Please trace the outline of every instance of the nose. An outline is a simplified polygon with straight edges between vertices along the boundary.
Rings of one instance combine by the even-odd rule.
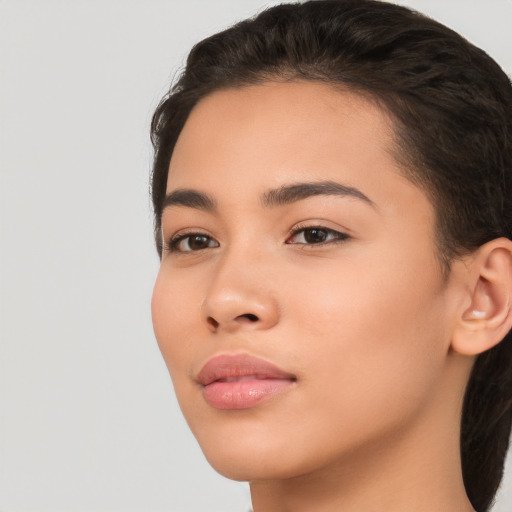
[[[267,271],[267,264],[262,264],[262,259],[258,262],[247,258],[228,255],[215,268],[214,275],[202,304],[202,318],[210,331],[217,332],[222,331],[232,333],[241,330],[261,330],[270,329],[279,322],[279,311],[276,297],[272,290],[270,277]]]

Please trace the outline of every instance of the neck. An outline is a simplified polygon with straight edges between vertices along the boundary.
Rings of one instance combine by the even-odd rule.
[[[459,468],[451,464],[442,464],[443,453],[435,457],[431,451],[419,464],[400,453],[400,446],[394,445],[395,453],[373,453],[372,457],[361,457],[359,461],[352,459],[344,467],[341,463],[335,467],[325,468],[321,471],[286,480],[251,482],[251,490],[254,512],[363,512],[367,511],[384,512],[430,512],[434,510],[441,512],[474,512],[466,495]]]

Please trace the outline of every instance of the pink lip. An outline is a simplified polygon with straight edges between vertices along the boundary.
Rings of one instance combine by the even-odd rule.
[[[235,355],[221,355],[211,358],[200,371],[196,379],[203,387],[203,395],[207,403],[216,409],[243,409],[250,408],[271,397],[283,391],[293,384],[296,380],[295,376],[262,359],[243,354]]]

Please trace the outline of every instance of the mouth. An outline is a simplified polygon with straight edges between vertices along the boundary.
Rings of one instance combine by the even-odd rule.
[[[213,356],[205,365],[197,376],[197,381],[202,387],[203,397],[208,404],[217,409],[244,409],[251,408],[273,397],[290,388],[297,380],[296,376],[262,359],[244,354],[226,355]]]
[[[261,378],[256,375],[248,375],[250,376],[240,377],[235,377],[223,379],[220,379],[216,382],[228,382],[226,383],[235,382],[240,382],[254,380],[262,380]]]

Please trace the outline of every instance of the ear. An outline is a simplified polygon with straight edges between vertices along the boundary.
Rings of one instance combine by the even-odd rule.
[[[471,356],[477,355],[486,351],[498,344],[506,335],[512,326],[512,242],[505,238],[499,238],[486,243],[473,253],[468,269],[467,277],[469,286],[468,298],[457,320],[455,328],[452,334],[451,347],[458,353]]]

